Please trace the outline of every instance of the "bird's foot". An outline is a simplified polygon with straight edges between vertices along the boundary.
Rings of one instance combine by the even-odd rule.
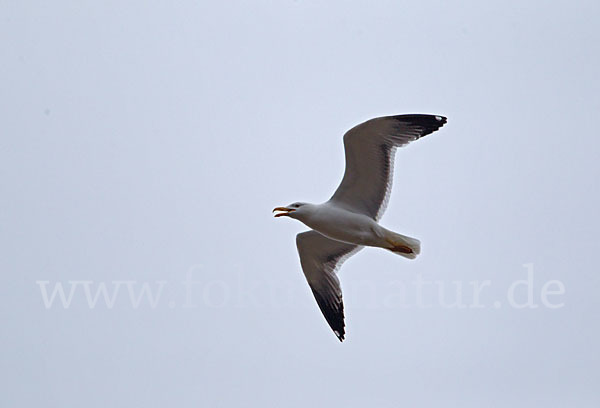
[[[405,245],[400,245],[402,244],[398,245],[395,245],[391,248],[389,249],[393,252],[395,252],[405,254],[411,254],[415,252],[412,249]]]

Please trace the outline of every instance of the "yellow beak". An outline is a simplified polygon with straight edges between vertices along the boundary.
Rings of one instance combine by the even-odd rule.
[[[275,207],[272,212],[279,211],[281,211],[273,216],[275,217],[288,216],[289,216],[290,213],[297,210],[291,208],[285,207]]]

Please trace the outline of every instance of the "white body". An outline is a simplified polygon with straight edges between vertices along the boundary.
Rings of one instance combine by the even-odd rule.
[[[389,247],[389,243],[383,238],[391,232],[381,226],[368,216],[348,211],[339,207],[334,206],[328,203],[318,205],[312,204],[306,204],[298,214],[293,218],[296,218],[312,229],[331,239],[361,246]]]
[[[335,205],[330,202],[320,204],[305,204],[296,211],[290,213],[290,217],[297,219],[312,229],[329,238],[341,242],[363,246],[379,247],[391,250],[406,258],[413,259],[420,253],[420,243],[417,239],[398,234],[383,227],[370,217],[366,215],[350,211]],[[394,249],[399,246],[405,246],[411,250],[407,253],[402,253]]]

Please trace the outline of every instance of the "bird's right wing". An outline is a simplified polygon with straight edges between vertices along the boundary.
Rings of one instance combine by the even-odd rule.
[[[336,272],[345,260],[360,250],[362,246],[344,243],[330,239],[313,230],[297,234],[296,242],[303,271],[318,304],[325,318],[340,341],[344,340],[345,331],[343,302],[341,289]]]
[[[442,116],[419,114],[410,114],[375,118],[358,125],[348,131],[344,136],[344,141],[346,164],[343,180],[330,200],[333,204],[351,211],[367,215],[377,221],[385,210],[391,190],[395,149],[436,131],[446,123],[446,118]]]

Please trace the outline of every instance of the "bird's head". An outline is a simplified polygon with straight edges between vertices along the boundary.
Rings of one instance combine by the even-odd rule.
[[[278,212],[273,216],[276,217],[287,216],[293,218],[300,218],[308,209],[308,204],[301,202],[296,202],[283,207],[277,207],[273,209],[273,212]]]

